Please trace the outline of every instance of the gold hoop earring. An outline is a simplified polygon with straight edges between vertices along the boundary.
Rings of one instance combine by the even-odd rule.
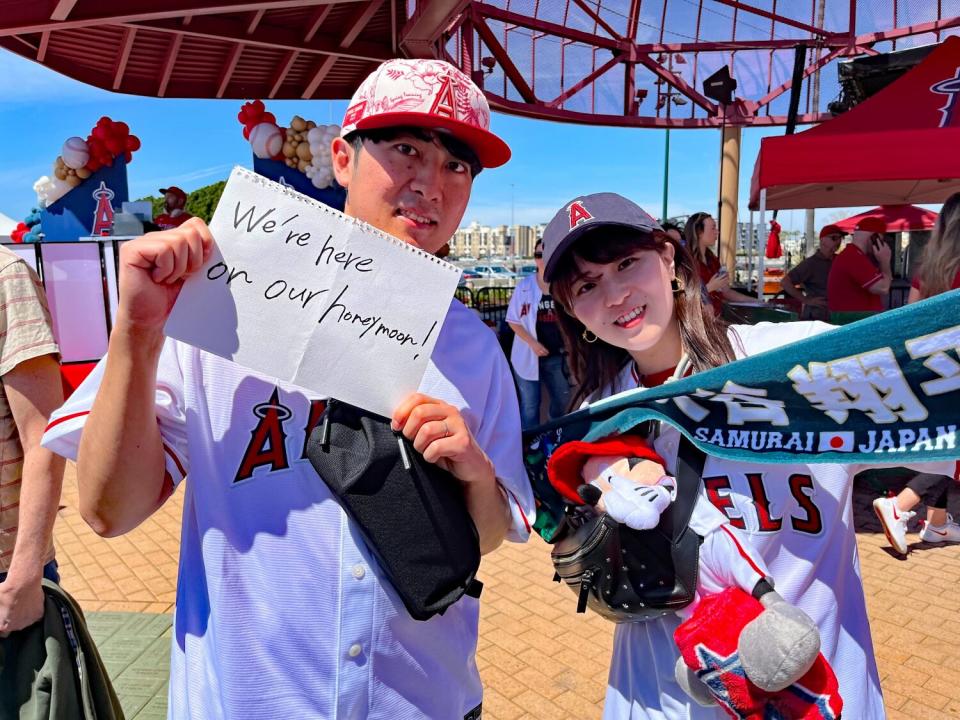
[[[598,338],[596,335],[587,329],[585,329],[582,334],[582,338],[586,343],[591,344],[596,342]]]
[[[671,280],[671,288],[674,295],[682,294],[685,290],[685,285],[683,281],[680,277],[676,276]]]

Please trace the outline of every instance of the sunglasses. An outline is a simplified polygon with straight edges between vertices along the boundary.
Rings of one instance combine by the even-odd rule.
[[[543,257],[543,253],[541,252],[535,252],[534,254],[534,258],[537,259],[542,259]]]

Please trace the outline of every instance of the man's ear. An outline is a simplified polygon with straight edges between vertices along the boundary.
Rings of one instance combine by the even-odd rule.
[[[333,172],[338,183],[345,188],[349,188],[350,181],[354,170],[354,155],[355,151],[354,146],[342,138],[338,137],[331,142],[331,159]]]

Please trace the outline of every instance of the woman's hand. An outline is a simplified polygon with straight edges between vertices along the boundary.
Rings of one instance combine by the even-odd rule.
[[[480,447],[458,409],[449,403],[418,393],[409,397],[394,411],[391,426],[394,430],[399,430],[427,460],[450,472],[464,484],[479,483],[495,480],[495,472],[492,461]]]
[[[729,275],[724,272],[718,272],[708,281],[707,286],[708,292],[714,292],[726,290],[729,286],[730,282]]]

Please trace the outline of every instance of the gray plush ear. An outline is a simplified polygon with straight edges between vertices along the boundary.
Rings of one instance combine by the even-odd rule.
[[[701,706],[706,707],[717,705],[717,702],[710,690],[685,663],[682,656],[678,658],[675,668],[675,677],[677,682],[687,695]]]
[[[743,628],[738,643],[738,650],[746,675],[756,685],[767,692],[777,692],[794,683],[810,669],[816,660],[820,650],[820,637],[816,625],[803,611],[789,604],[775,592],[769,592],[761,597],[761,602],[767,609]]]

